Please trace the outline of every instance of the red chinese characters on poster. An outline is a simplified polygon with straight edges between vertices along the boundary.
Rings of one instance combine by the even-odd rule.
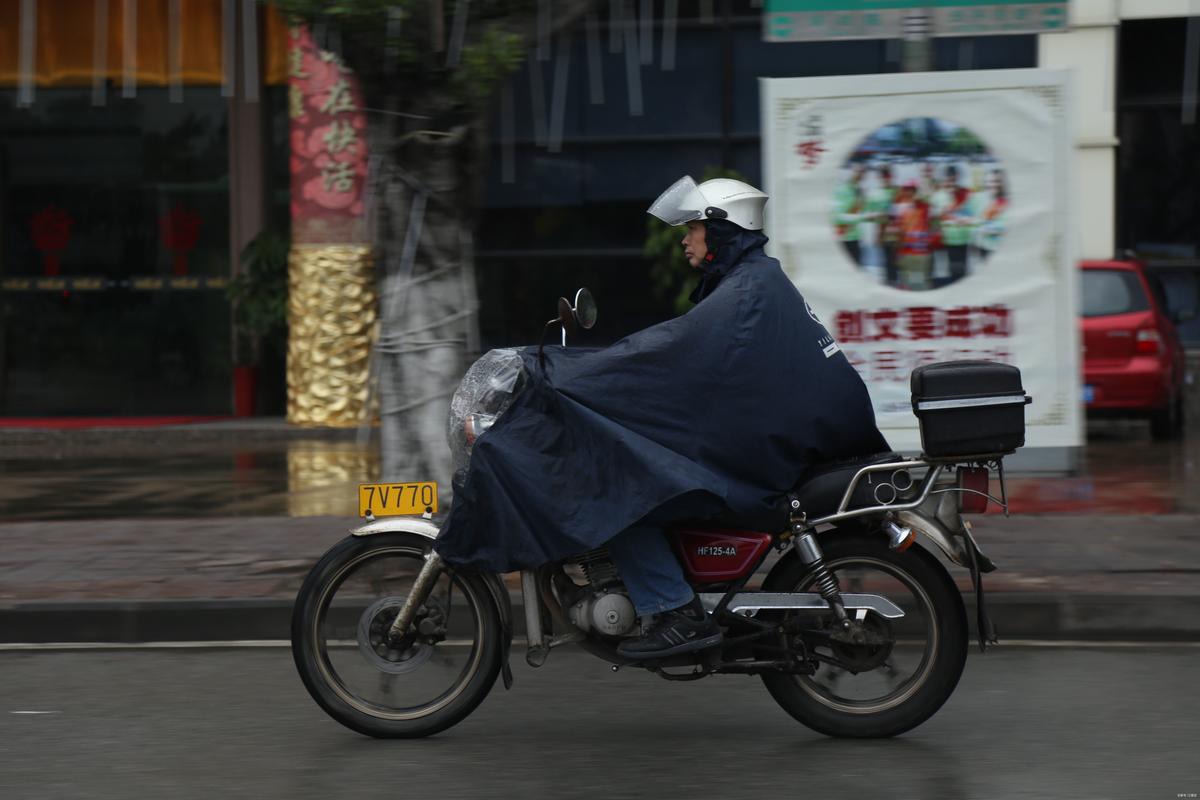
[[[356,80],[337,55],[318,48],[307,28],[293,25],[289,33],[289,99],[293,240],[299,243],[352,243],[365,241],[364,192],[367,169],[366,127],[361,93]]]
[[[949,360],[985,360],[1003,363],[1013,363],[1014,311],[1003,303],[983,306],[915,306],[899,308],[843,309],[835,313],[831,331],[849,360],[868,384],[891,383],[907,384],[912,370],[924,365]],[[890,407],[883,410],[903,410]]]

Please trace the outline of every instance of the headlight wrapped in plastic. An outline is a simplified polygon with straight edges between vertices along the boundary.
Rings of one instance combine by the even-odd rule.
[[[521,357],[515,349],[495,349],[485,354],[470,367],[451,400],[448,427],[448,440],[452,453],[455,473],[465,469],[468,464],[473,443],[512,403],[525,385],[525,372]]]

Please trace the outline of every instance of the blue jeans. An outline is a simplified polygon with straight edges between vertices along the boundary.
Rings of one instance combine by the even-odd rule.
[[[655,526],[642,524],[630,527],[608,542],[607,547],[639,615],[644,617],[682,606],[690,602],[696,594],[685,579],[680,565],[662,529]]]

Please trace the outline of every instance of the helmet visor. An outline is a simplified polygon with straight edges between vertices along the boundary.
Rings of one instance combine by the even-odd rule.
[[[685,176],[676,182],[659,196],[649,208],[647,212],[671,226],[676,226],[703,218],[703,211],[707,205],[694,180],[689,176]]]

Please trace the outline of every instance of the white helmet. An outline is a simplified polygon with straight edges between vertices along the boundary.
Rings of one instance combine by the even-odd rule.
[[[768,198],[766,194],[745,182],[722,178],[708,180],[698,186],[690,176],[684,176],[659,196],[647,212],[671,226],[684,224],[691,221],[710,219],[724,219],[747,230],[761,230],[763,226],[763,209]]]

